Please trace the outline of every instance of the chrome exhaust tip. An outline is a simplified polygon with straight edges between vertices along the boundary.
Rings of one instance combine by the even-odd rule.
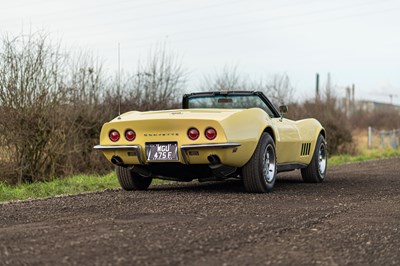
[[[123,166],[124,164],[122,159],[118,156],[113,156],[111,159],[111,163],[113,163],[115,165],[119,166]]]

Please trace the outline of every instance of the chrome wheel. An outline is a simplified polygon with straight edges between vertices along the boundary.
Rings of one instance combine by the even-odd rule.
[[[267,183],[271,183],[274,179],[276,170],[276,160],[274,147],[270,144],[268,144],[265,150],[264,157],[263,172],[264,178]]]
[[[318,167],[319,173],[323,176],[325,174],[327,162],[327,156],[326,152],[325,145],[324,143],[321,143],[318,154]]]
[[[270,134],[266,133],[263,133],[260,138],[255,151],[249,161],[243,166],[242,171],[243,182],[245,187],[246,191],[254,193],[263,193],[272,191],[275,183],[276,177],[277,168],[276,159],[276,153],[275,148],[274,141]]]
[[[304,181],[310,183],[319,183],[323,181],[325,177],[327,169],[327,146],[323,135],[320,133],[316,142],[315,149],[310,162],[307,166],[301,169],[301,174]]]

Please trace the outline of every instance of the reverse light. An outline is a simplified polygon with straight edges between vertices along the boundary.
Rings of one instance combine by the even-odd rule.
[[[199,131],[195,128],[190,128],[187,133],[187,134],[189,138],[189,139],[194,140],[198,139],[199,135],[200,135]]]
[[[109,134],[109,139],[113,142],[115,142],[119,140],[120,139],[120,135],[118,131],[114,130],[111,130]]]
[[[212,140],[216,138],[217,134],[217,132],[214,128],[210,127],[205,130],[205,135],[208,140]]]
[[[136,134],[133,130],[129,129],[125,131],[125,136],[126,140],[131,141],[132,141],[136,138]]]

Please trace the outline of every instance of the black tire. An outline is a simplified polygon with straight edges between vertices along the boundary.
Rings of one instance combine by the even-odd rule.
[[[301,168],[301,174],[304,182],[311,183],[319,183],[323,181],[326,175],[327,167],[327,152],[325,138],[321,135],[319,135],[311,162],[306,168]]]
[[[118,166],[116,168],[116,172],[118,180],[120,184],[123,189],[128,191],[137,190],[147,190],[150,185],[152,181],[152,177],[144,177],[138,174],[131,171],[127,168],[126,168]]]
[[[267,133],[263,133],[255,150],[251,158],[247,163],[242,169],[242,174],[244,186],[246,191],[253,193],[261,193],[270,192],[273,188],[275,183],[277,171],[276,158],[276,151],[274,142],[271,136]]]

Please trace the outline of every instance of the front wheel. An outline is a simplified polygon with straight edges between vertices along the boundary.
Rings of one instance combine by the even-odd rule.
[[[277,169],[276,162],[276,154],[275,145],[273,140],[271,136],[267,133],[263,133],[256,148],[256,149],[248,163],[242,168],[243,181],[246,191],[254,193],[261,193],[270,192],[273,188],[276,178]]]
[[[152,181],[152,177],[144,177],[138,174],[131,171],[130,169],[118,166],[116,168],[116,172],[118,180],[120,184],[123,189],[128,191],[135,190],[147,190],[150,185]]]
[[[315,150],[311,161],[309,165],[305,168],[301,169],[301,174],[304,182],[311,183],[319,183],[323,181],[325,177],[327,169],[327,152],[325,138],[321,135],[319,135],[316,144]]]

